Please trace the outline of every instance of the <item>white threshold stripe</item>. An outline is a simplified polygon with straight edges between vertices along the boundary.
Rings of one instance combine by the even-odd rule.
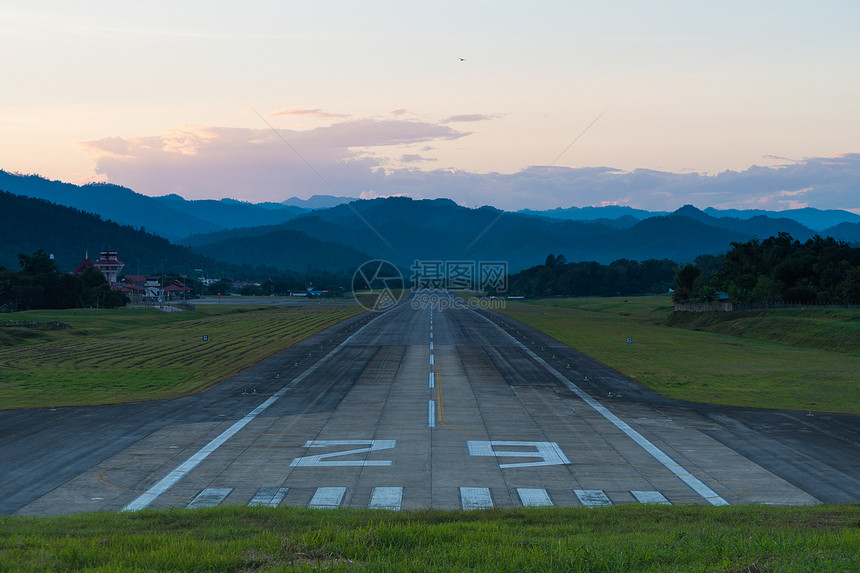
[[[186,508],[191,509],[205,507],[213,507],[217,506],[232,492],[233,488],[207,488],[199,492],[197,496],[186,505]]]
[[[369,506],[372,509],[384,509],[398,511],[401,509],[403,491],[403,487],[374,487]]]
[[[612,504],[606,495],[602,490],[580,490],[576,489],[574,492],[584,506],[589,507],[611,506]]]
[[[535,507],[546,506],[554,506],[546,490],[544,489],[518,488],[517,491],[523,506],[531,506]]]
[[[310,502],[308,507],[319,509],[329,509],[339,507],[342,501],[346,491],[346,487],[319,487],[315,492],[313,497]]]
[[[489,488],[469,487],[459,487],[460,492],[461,504],[463,510],[487,509],[493,507],[491,494]]]
[[[277,507],[289,491],[289,488],[283,487],[260,487],[248,505],[251,506],[258,506]]]
[[[531,357],[545,368],[587,404],[629,437],[677,477],[712,505],[717,506],[729,505],[729,503],[700,480],[694,476],[655,445],[581,389],[532,351],[498,325],[483,315],[474,311],[480,316],[511,339]]]
[[[670,505],[672,504],[658,491],[647,491],[631,490],[631,494],[641,503],[652,503]]]
[[[294,386],[306,378],[373,322],[374,318],[338,345],[322,358],[246,415],[204,446],[143,493],[126,505],[121,511],[138,511],[146,508],[162,494],[178,482],[224,443],[285,394],[290,387]]]
[[[428,403],[428,428],[435,428],[435,403],[432,399]]]

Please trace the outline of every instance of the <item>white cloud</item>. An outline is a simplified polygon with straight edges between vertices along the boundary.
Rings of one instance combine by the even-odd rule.
[[[610,204],[628,205],[651,210],[673,210],[689,202],[699,207],[783,209],[809,207],[860,210],[860,152],[798,160],[771,167],[754,166],[742,171],[725,171],[717,174],[677,173],[646,169],[623,171],[609,167],[584,167],[534,166],[514,174],[474,173],[452,168],[425,170],[410,168],[392,169],[390,165],[419,164],[436,158],[403,150],[403,145],[429,152],[449,141],[470,135],[442,124],[415,120],[347,119],[324,127],[299,131],[182,125],[157,135],[126,138],[110,137],[78,144],[96,160],[98,176],[153,196],[181,191],[187,198],[213,198],[230,197],[252,201],[279,201],[291,196],[307,197],[314,194],[391,196],[405,194],[426,198],[448,197],[464,205],[492,205],[503,209],[546,208]]]

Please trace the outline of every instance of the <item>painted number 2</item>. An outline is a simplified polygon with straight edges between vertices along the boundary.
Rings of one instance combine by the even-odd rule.
[[[340,446],[368,446],[360,448],[344,450],[322,454],[299,457],[292,460],[289,466],[296,467],[312,466],[321,467],[350,466],[392,466],[392,460],[345,460],[323,461],[333,458],[395,448],[397,440],[309,440],[304,443],[304,448],[326,448]]]

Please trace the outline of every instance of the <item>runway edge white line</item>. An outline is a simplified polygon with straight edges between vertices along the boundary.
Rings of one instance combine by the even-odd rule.
[[[310,375],[321,365],[327,361],[344,346],[365,329],[382,314],[373,318],[306,370],[241,419],[237,421],[191,456],[143,493],[126,505],[121,511],[138,511],[146,508],[162,494],[178,482],[224,443],[285,394],[290,387],[294,386]]]
[[[585,392],[500,326],[481,313],[473,311],[508,337],[531,357],[546,369],[587,404],[629,437],[677,477],[712,505],[717,506],[729,505],[729,503],[700,480],[694,476],[655,445]]]

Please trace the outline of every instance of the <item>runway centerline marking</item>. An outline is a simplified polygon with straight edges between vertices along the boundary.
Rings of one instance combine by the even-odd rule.
[[[211,454],[265,410],[284,395],[288,390],[309,376],[379,317],[375,317],[344,340],[321,359],[295,378],[265,401],[204,446],[148,489],[125,506],[121,511],[138,511],[146,508],[162,494],[178,482]]]
[[[582,400],[630,438],[658,461],[667,469],[712,505],[717,506],[729,505],[728,502],[666,454],[655,445],[572,382],[544,360],[497,324],[482,314],[476,312],[476,314],[491,324],[509,338]]]

